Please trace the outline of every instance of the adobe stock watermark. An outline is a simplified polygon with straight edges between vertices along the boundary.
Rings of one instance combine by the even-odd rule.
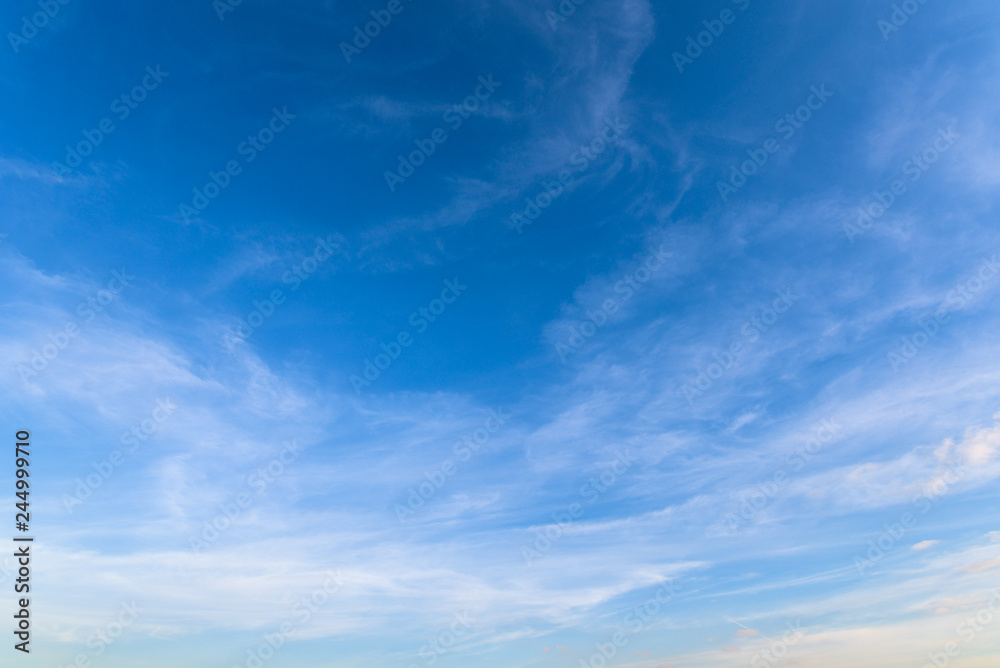
[[[213,0],[212,6],[221,22],[225,20],[226,14],[235,11],[235,8],[242,4],[243,0]]]
[[[899,31],[909,20],[913,16],[918,13],[927,0],[905,0],[901,3],[892,5],[893,10],[888,19],[879,19],[877,26],[883,36],[884,40],[888,42],[892,33]]]
[[[744,497],[737,511],[726,515],[725,522],[730,534],[735,534],[751,522],[755,516],[767,506],[792,479],[792,473],[800,472],[823,448],[840,434],[842,428],[835,418],[823,420],[812,438],[786,457],[786,463],[791,470],[790,472],[784,468],[778,469],[769,480],[759,484],[752,492]]]
[[[38,5],[41,11],[36,12],[29,17],[28,15],[23,16],[19,33],[7,32],[8,40],[15,54],[19,53],[21,47],[26,44],[37,35],[39,30],[45,28],[64,6],[68,4],[71,0],[39,0]]]
[[[918,353],[930,343],[938,334],[942,326],[950,321],[951,313],[964,307],[995,278],[1000,271],[996,256],[994,254],[991,259],[985,259],[972,277],[961,282],[947,294],[945,303],[940,306],[933,316],[918,321],[919,330],[900,338],[900,343],[887,353],[887,359],[893,371],[897,372],[916,357]]]
[[[567,21],[569,17],[576,13],[577,8],[583,4],[588,0],[561,0],[557,7],[558,12],[549,9],[545,11],[545,17],[554,32],[559,24]]]
[[[397,187],[406,181],[436,150],[438,146],[446,142],[449,137],[444,127],[436,127],[426,139],[414,139],[415,149],[406,156],[398,155],[398,164],[395,171],[385,170],[384,177],[390,192],[395,192]],[[474,92],[463,100],[462,104],[455,104],[443,114],[442,120],[447,123],[453,132],[458,130],[468,118],[480,108],[481,104],[486,102],[502,83],[493,80],[493,74],[486,77],[480,76]]]
[[[408,329],[402,329],[388,344],[380,343],[381,352],[374,355],[374,360],[366,358],[362,375],[352,374],[349,379],[357,394],[377,380],[400,356],[404,349],[412,345],[415,339]],[[456,301],[469,286],[460,283],[457,277],[452,280],[445,280],[444,285],[439,298],[432,299],[426,307],[421,307],[409,316],[408,323],[415,328],[417,335],[422,334],[446,311],[448,307]]]
[[[542,182],[543,192],[525,199],[526,206],[524,210],[511,214],[508,224],[520,234],[526,226],[531,224],[539,218],[543,210],[548,208],[576,179],[579,175],[587,170],[591,163],[617,142],[629,126],[618,120],[608,120],[601,132],[589,143],[581,146],[570,155],[567,166],[559,171],[554,179]]]
[[[122,269],[120,272],[116,271],[111,272],[112,277],[105,287],[78,304],[75,311],[80,320],[69,319],[60,330],[47,335],[48,342],[31,350],[31,357],[27,364],[23,363],[18,366],[18,372],[23,383],[33,379],[48,368],[83,330],[83,326],[90,323],[112,303],[135,278]]]
[[[722,10],[718,19],[705,20],[701,23],[706,29],[693,36],[687,36],[687,47],[683,53],[675,51],[672,56],[679,73],[684,73],[684,66],[691,65],[697,59],[720,38],[728,25],[732,25],[736,20],[738,15],[731,9],[727,8]],[[751,4],[751,0],[732,0],[733,4],[737,5],[741,12],[745,12]]]
[[[580,658],[580,668],[603,668],[612,660],[628,645],[630,638],[648,628],[665,607],[669,605],[675,598],[677,594],[677,588],[672,579],[668,581],[659,587],[653,596],[642,603],[635,606],[623,617],[623,623],[628,629],[615,631],[608,642],[595,644],[595,650],[588,659]]]
[[[683,397],[690,406],[694,406],[694,400],[710,389],[713,385],[735,366],[736,362],[779,320],[780,316],[788,312],[795,303],[799,301],[800,297],[793,295],[790,289],[787,288],[778,292],[770,307],[765,307],[745,321],[740,330],[742,338],[734,340],[726,350],[713,352],[714,361],[704,369],[700,369],[693,383],[685,383],[676,393]]]
[[[120,611],[114,621],[109,622],[103,627],[98,629],[87,638],[86,645],[91,651],[94,658],[102,656],[109,646],[119,639],[128,628],[132,626],[139,617],[141,613],[146,612],[146,608],[138,607],[135,600],[130,603],[122,602]],[[73,663],[62,666],[59,668],[90,668],[92,664],[91,653],[78,653],[74,658]]]
[[[281,288],[275,288],[263,299],[253,301],[253,308],[246,317],[240,318],[236,326],[223,334],[222,343],[228,352],[232,353],[237,345],[248,341],[259,328],[276,313],[277,307],[285,303],[287,296]],[[325,238],[317,238],[315,247],[312,253],[293,265],[282,275],[282,284],[290,286],[290,291],[295,292],[301,287],[303,283],[315,274],[323,264],[335,255],[341,253],[341,247],[333,234]]]
[[[385,8],[378,10],[373,10],[369,13],[374,19],[364,24],[363,30],[361,24],[354,27],[352,43],[342,41],[339,46],[346,61],[350,65],[354,56],[358,55],[371,44],[371,40],[379,36],[384,28],[388,27],[392,21],[394,16],[399,15],[406,8],[401,0],[389,0]]]
[[[123,447],[110,452],[105,460],[91,463],[94,473],[88,474],[85,479],[77,478],[74,495],[63,494],[62,501],[66,512],[72,513],[74,507],[80,505],[86,500],[114,473],[115,469],[122,465],[128,456],[161,430],[162,426],[177,410],[177,406],[168,398],[159,400],[148,418],[141,421],[122,434],[120,440]]]
[[[116,131],[117,127],[111,117],[105,117],[99,121],[93,130],[82,129],[83,139],[74,145],[66,145],[65,163],[55,162],[51,166],[60,177],[69,175],[72,169],[79,168],[103,141]],[[157,65],[155,69],[151,66],[146,67],[144,76],[139,84],[114,99],[109,106],[110,111],[121,121],[125,121],[138,106],[147,99],[148,95],[157,88],[170,73],[161,71],[161,66]]]
[[[768,647],[758,652],[750,661],[752,668],[770,668],[776,665],[786,665],[787,662],[785,658],[790,648],[798,644],[805,635],[801,628],[801,621],[798,620],[794,623],[786,622],[786,630],[780,640],[765,639],[771,643]]]
[[[225,502],[219,505],[220,512],[210,520],[204,520],[201,538],[193,537],[189,539],[190,549],[196,553],[200,553],[221,537],[236,521],[245,509],[251,506],[254,500],[265,492],[269,485],[281,477],[302,452],[302,446],[293,440],[283,444],[282,450],[266,464],[248,474],[245,483],[254,493],[240,492],[229,502]]]
[[[625,277],[616,282],[613,289],[617,297],[610,297],[604,300],[599,308],[593,311],[587,309],[586,314],[587,319],[580,324],[571,326],[569,336],[565,342],[559,341],[555,343],[555,349],[562,363],[567,363],[570,355],[582,349],[589,339],[593,338],[601,328],[607,324],[613,315],[617,313],[621,307],[633,298],[638,291],[648,283],[656,272],[664,265],[671,254],[661,245],[659,249],[650,253],[639,267],[627,273]]]
[[[598,476],[593,478],[580,487],[579,494],[583,501],[569,504],[563,512],[551,514],[554,523],[542,527],[531,527],[536,535],[534,542],[521,545],[520,552],[527,565],[534,565],[584,514],[585,509],[596,503],[604,493],[617,483],[638,459],[632,452],[626,449],[624,452],[618,451],[615,461]]]
[[[247,648],[247,659],[241,664],[235,662],[231,668],[260,668],[282,648],[297,629],[311,620],[313,615],[323,608],[333,595],[337,593],[350,579],[344,576],[339,568],[335,572],[327,570],[325,582],[308,596],[302,598],[291,607],[290,611],[294,618],[283,622],[275,633],[262,636],[263,642],[255,648]]]
[[[481,451],[491,438],[512,417],[509,413],[505,414],[503,408],[499,407],[495,410],[490,410],[482,426],[455,443],[452,449],[454,457],[450,457],[433,469],[424,474],[425,480],[407,489],[409,493],[405,505],[397,502],[394,508],[398,521],[403,523],[420,509],[445,486],[448,480],[458,472],[460,465],[456,462],[466,462]]]
[[[851,243],[869,231],[877,220],[881,218],[908,190],[907,182],[902,178],[895,178],[885,190],[876,189],[869,204],[858,208],[856,223],[844,223],[844,232]],[[953,127],[939,129],[935,138],[927,147],[912,156],[900,167],[901,177],[907,177],[911,183],[917,182],[961,137],[955,132]]]
[[[953,641],[948,641],[940,651],[928,654],[929,661],[921,668],[947,668],[952,659],[958,658],[962,653],[965,647],[969,646],[987,627],[991,626],[1000,614],[1000,589],[992,589],[990,601],[979,608],[974,615],[968,617],[955,628],[955,634],[964,640],[964,647]]]
[[[856,555],[854,559],[854,566],[862,577],[867,570],[875,566],[896,546],[907,533],[917,526],[920,517],[907,510],[892,524],[887,523],[883,525],[883,531],[878,537],[867,542],[868,548],[864,556]],[[950,463],[944,463],[941,468],[945,470],[931,482],[925,485],[921,492],[912,499],[911,504],[922,516],[930,511],[935,501],[947,493],[963,476],[963,472]]]
[[[423,660],[424,665],[431,666],[435,664],[439,657],[452,650],[460,643],[469,639],[468,636],[474,627],[468,611],[453,614],[453,620],[447,629],[442,630],[427,640],[418,652],[418,656]],[[412,663],[407,668],[420,668],[419,664]]]
[[[750,157],[739,165],[733,164],[728,181],[719,180],[716,185],[723,203],[736,193],[767,164],[771,156],[779,152],[783,145],[776,139],[770,136],[762,143],[762,147],[746,149],[746,154]],[[804,104],[779,119],[774,126],[775,132],[781,133],[782,139],[789,141],[828,101],[834,94],[826,89],[826,84],[818,86],[812,85],[811,92]]]
[[[200,188],[194,188],[191,203],[180,203],[178,213],[186,225],[198,219],[198,215],[230,185],[233,178],[242,173],[243,166],[252,163],[274,140],[276,136],[285,130],[296,115],[289,113],[286,106],[279,110],[275,107],[267,124],[255,133],[250,135],[236,147],[237,154],[243,158],[243,164],[237,159],[230,159],[219,172],[209,171],[206,183]]]

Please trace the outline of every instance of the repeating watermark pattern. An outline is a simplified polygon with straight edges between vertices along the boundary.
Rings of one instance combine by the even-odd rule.
[[[86,645],[92,652],[78,653],[71,664],[67,664],[59,668],[90,668],[92,664],[92,657],[101,657],[107,649],[123,635],[124,631],[133,625],[142,613],[146,612],[146,608],[138,607],[134,599],[131,603],[122,602],[120,611],[114,621],[109,622],[105,626],[94,631],[87,639]]]
[[[979,608],[976,613],[962,621],[955,629],[955,634],[964,641],[964,647],[955,641],[948,641],[940,651],[934,652],[928,654],[929,661],[921,668],[947,668],[951,661],[959,657],[965,648],[971,644],[986,628],[993,624],[994,620],[1000,615],[1000,589],[992,589],[990,601]]]
[[[112,277],[105,287],[78,304],[75,311],[80,320],[69,319],[59,331],[47,335],[48,342],[31,350],[31,357],[29,361],[18,366],[18,372],[23,383],[35,378],[49,367],[83,330],[83,326],[90,323],[114,301],[135,278],[123,269],[119,272],[111,271]]]
[[[80,167],[86,158],[94,153],[95,149],[117,129],[113,119],[105,116],[92,131],[87,129],[82,130],[83,139],[74,145],[66,145],[65,163],[56,162],[51,166],[59,176],[68,176],[72,169]],[[138,85],[113,100],[110,105],[110,111],[121,121],[125,121],[147,98],[149,94],[157,88],[170,73],[161,71],[161,66],[157,65],[155,69],[151,66],[145,67],[146,74]]]
[[[272,116],[266,125],[255,133],[250,135],[236,147],[237,154],[243,158],[243,164],[237,159],[230,159],[219,172],[209,171],[206,183],[200,188],[196,187],[192,190],[193,196],[190,204],[182,202],[179,206],[179,214],[184,223],[189,224],[197,220],[199,215],[232,183],[233,178],[242,173],[244,164],[250,164],[272,143],[277,135],[287,129],[289,122],[297,117],[284,107],[280,110],[275,107],[272,111]]]
[[[0,564],[0,584],[6,583],[9,578],[16,574],[17,566],[15,562],[12,562],[11,558],[7,555]]]
[[[225,20],[226,14],[235,11],[235,8],[242,4],[243,0],[213,0],[212,7],[216,12],[220,22]]]
[[[21,27],[19,33],[8,32],[7,38],[15,54],[19,53],[21,47],[26,44],[37,35],[39,31],[49,25],[51,21],[60,11],[62,7],[68,4],[72,0],[39,0],[37,4],[40,10],[29,16],[22,16]]]
[[[961,480],[964,473],[953,464],[945,462],[938,468],[942,469],[933,481],[925,485],[918,495],[912,499],[911,505],[920,515],[906,510],[894,523],[884,523],[882,532],[878,537],[867,542],[868,548],[864,556],[858,555],[854,556],[854,565],[860,575],[865,575],[866,571],[877,564],[901,541],[904,536],[917,526],[920,517],[930,511],[935,501],[947,493],[949,489]]]
[[[677,594],[677,587],[671,579],[660,586],[652,597],[634,607],[626,614],[622,620],[625,630],[617,629],[606,643],[597,643],[594,651],[588,659],[580,659],[580,668],[602,668],[615,658],[621,650],[627,646],[631,637],[647,629],[666,606],[673,602]]]
[[[265,492],[269,485],[281,477],[302,452],[302,446],[293,440],[284,444],[278,455],[265,465],[254,470],[246,478],[245,485],[251,489],[254,493],[240,492],[230,501],[219,505],[220,512],[211,519],[204,521],[200,538],[194,537],[189,539],[190,549],[196,553],[200,553],[221,537],[236,521],[244,511],[251,506],[254,500]]]
[[[687,37],[687,46],[683,53],[675,51],[672,56],[679,73],[683,73],[685,67],[692,64],[721,37],[727,26],[734,24],[738,16],[732,9],[726,8],[721,11],[719,18],[701,21],[706,30]],[[751,0],[732,0],[733,4],[737,5],[741,12],[745,12],[751,4]]]
[[[781,143],[772,136],[763,141],[762,147],[746,149],[746,154],[750,157],[739,165],[733,164],[728,181],[719,180],[716,185],[723,203],[736,193],[767,164],[771,156],[779,152],[782,147]],[[791,140],[818,111],[822,109],[834,93],[827,90],[826,84],[811,87],[811,93],[804,104],[786,114],[775,123],[774,129],[786,141]]]
[[[780,491],[788,485],[793,478],[792,474],[800,472],[824,447],[838,436],[843,427],[834,418],[823,420],[812,438],[786,457],[786,463],[790,471],[783,468],[776,470],[770,480],[761,483],[743,498],[737,511],[726,515],[725,520],[728,531],[733,535],[750,523],[757,514],[767,507],[772,499],[776,498]]]
[[[420,509],[444,487],[449,479],[457,473],[460,468],[459,462],[467,462],[475,455],[481,452],[491,438],[510,418],[512,414],[505,414],[503,408],[499,407],[495,410],[490,410],[482,426],[455,443],[452,450],[454,456],[449,458],[430,471],[425,472],[423,481],[407,489],[408,495],[404,504],[396,502],[394,509],[398,522],[403,523]]]
[[[558,11],[546,10],[545,17],[554,32],[559,24],[567,21],[569,17],[576,13],[577,7],[584,5],[587,0],[561,0],[557,7]]]
[[[62,501],[66,512],[72,513],[74,507],[80,505],[92,495],[105,481],[111,477],[115,470],[125,462],[126,458],[157,433],[168,419],[177,410],[177,406],[169,398],[158,401],[149,418],[142,420],[121,435],[120,441],[124,448],[112,450],[104,460],[92,463],[93,472],[82,479],[76,478],[77,485],[73,495],[63,494]]]
[[[658,249],[650,253],[640,265],[614,284],[613,289],[616,296],[605,299],[596,310],[586,310],[587,320],[570,327],[570,333],[566,341],[557,341],[554,345],[562,363],[567,363],[570,355],[581,350],[586,343],[596,335],[598,331],[608,323],[610,319],[646,285],[657,271],[664,265],[671,254],[661,245]]]
[[[944,303],[938,309],[933,316],[918,321],[919,330],[909,335],[902,336],[898,345],[887,353],[887,359],[892,369],[897,372],[915,358],[920,351],[936,338],[942,326],[950,321],[951,313],[962,309],[1000,273],[1000,269],[995,254],[990,260],[985,258],[973,277],[961,282],[949,292]]]
[[[752,668],[768,668],[780,664],[784,666],[789,649],[798,644],[805,635],[801,628],[801,621],[786,623],[786,630],[780,640],[768,640],[770,645],[756,654],[750,661]]]
[[[349,379],[357,394],[377,380],[400,356],[404,349],[412,345],[415,339],[408,329],[402,329],[388,344],[380,343],[381,352],[375,355],[374,360],[367,358],[361,375],[352,374]],[[417,335],[422,334],[447,310],[448,306],[454,303],[469,286],[460,283],[458,276],[452,280],[445,280],[441,296],[430,301],[426,307],[421,307],[409,316],[408,323],[415,328]]]
[[[354,56],[358,55],[371,44],[371,40],[379,36],[384,28],[388,27],[395,16],[401,13],[406,8],[401,0],[389,0],[385,8],[378,10],[373,10],[369,13],[374,19],[364,24],[363,29],[361,25],[355,25],[353,33],[353,39],[351,43],[341,41],[339,47],[346,61],[350,65]]]
[[[308,596],[302,598],[291,607],[290,611],[293,618],[282,622],[275,633],[267,634],[262,637],[263,642],[256,647],[247,649],[247,659],[241,664],[235,662],[231,668],[260,668],[284,646],[292,634],[303,625],[308,623],[312,618],[350,579],[342,574],[341,569],[334,571],[327,571],[325,582]]]
[[[541,527],[531,527],[536,535],[534,542],[521,545],[520,552],[528,566],[532,565],[551,549],[556,542],[570,529],[575,522],[583,516],[586,508],[596,503],[632,466],[639,459],[628,449],[623,452],[618,452],[615,461],[599,475],[582,485],[579,491],[579,495],[583,501],[570,503],[564,511],[551,514],[554,523]]]
[[[868,232],[872,227],[908,190],[909,186],[904,178],[895,178],[885,190],[875,189],[870,203],[858,209],[858,217],[856,223],[844,223],[844,231],[849,241],[854,242],[856,238]],[[928,146],[911,157],[900,168],[901,176],[907,177],[911,183],[916,183],[961,137],[955,132],[953,126],[946,129],[939,129],[935,138]]]
[[[595,160],[618,141],[629,126],[619,120],[609,120],[597,137],[587,144],[580,147],[570,155],[567,166],[560,170],[554,179],[541,183],[545,191],[525,199],[525,210],[511,214],[508,224],[520,234],[526,226],[531,224],[539,218],[543,210],[548,208],[591,164]]]
[[[473,628],[473,624],[468,611],[453,614],[453,620],[447,628],[428,638],[426,643],[419,649],[418,656],[425,666],[433,666],[441,656],[454,649],[459,644],[467,640]],[[411,663],[407,668],[420,668],[419,664]]]
[[[277,312],[277,308],[286,302],[287,296],[281,288],[275,288],[263,299],[253,301],[253,308],[247,316],[240,319],[235,327],[223,334],[222,343],[228,352],[232,353],[238,344],[247,342],[260,327]],[[282,277],[282,284],[290,286],[290,291],[295,292],[301,287],[303,283],[315,274],[323,264],[335,255],[341,253],[341,247],[334,235],[328,235],[326,239],[318,238],[312,254],[304,258],[285,271]]]
[[[725,350],[713,352],[714,362],[709,363],[705,369],[700,369],[693,383],[685,383],[676,393],[681,396],[692,406],[695,400],[707,391],[720,379],[735,366],[739,359],[779,320],[780,316],[788,312],[800,298],[787,288],[778,292],[770,307],[765,307],[745,321],[740,328],[741,338],[734,340]]]
[[[887,20],[883,18],[878,20],[877,26],[883,36],[884,40],[888,42],[892,34],[900,30],[921,8],[928,0],[905,0],[901,3],[892,5],[892,12]]]
[[[406,181],[434,153],[439,145],[445,143],[450,136],[442,126],[433,130],[427,138],[414,140],[415,149],[406,156],[398,155],[398,164],[395,171],[385,170],[384,177],[390,192],[395,192],[397,187]],[[473,94],[465,98],[461,104],[455,104],[443,114],[443,120],[453,132],[458,130],[468,118],[480,108],[481,104],[486,102],[502,83],[493,80],[493,74],[486,77],[480,76]]]

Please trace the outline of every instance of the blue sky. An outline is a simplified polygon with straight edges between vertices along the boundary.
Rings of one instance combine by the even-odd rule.
[[[33,653],[21,665],[389,667],[562,667],[908,666],[995,667],[1000,656],[1000,495],[1000,371],[997,340],[1000,10],[986,0],[649,2],[645,0],[342,3],[257,0],[148,4],[12,1],[0,10],[7,45],[0,49],[0,275],[3,281],[4,425],[32,432],[33,519],[36,538]],[[11,557],[0,572],[10,604]]]

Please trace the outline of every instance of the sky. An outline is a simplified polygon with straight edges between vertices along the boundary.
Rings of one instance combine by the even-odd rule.
[[[32,523],[31,654],[14,650],[9,623],[3,665],[270,668],[546,668],[995,667],[1000,659],[1000,355],[998,193],[1000,182],[1000,6],[985,0],[712,1],[584,0],[376,0],[369,2],[239,0],[151,3],[11,0],[0,11],[0,279],[1,413],[8,445],[29,431]],[[4,617],[15,614],[15,558],[0,557]],[[14,527],[14,458],[0,472]]]

